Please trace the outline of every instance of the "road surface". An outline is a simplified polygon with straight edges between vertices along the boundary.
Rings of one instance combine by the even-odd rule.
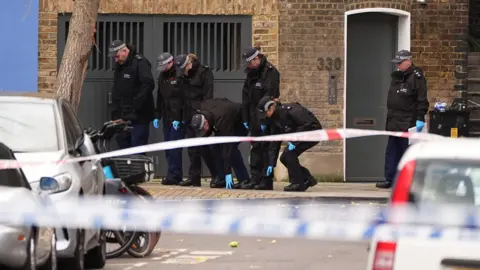
[[[274,270],[289,270],[293,269],[312,270],[325,269],[348,270],[361,270],[365,269],[367,258],[367,242],[343,242],[295,239],[254,238],[246,237],[202,235],[170,234],[165,233],[160,240],[155,251],[149,257],[141,259],[132,258],[127,255],[121,258],[107,260],[106,270],[148,270],[167,269],[190,270],[194,269],[201,270],[244,270],[251,269]],[[233,241],[238,241],[238,248],[230,248],[229,243]]]

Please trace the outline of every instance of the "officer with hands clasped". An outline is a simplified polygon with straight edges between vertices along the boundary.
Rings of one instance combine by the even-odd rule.
[[[427,82],[421,69],[412,64],[412,54],[406,50],[402,50],[396,53],[395,57],[391,62],[397,64],[397,71],[392,73],[392,79],[387,98],[387,108],[386,131],[398,131],[407,132],[409,128],[416,127],[416,132],[421,132],[424,126],[425,118],[429,105],[427,97]],[[393,181],[395,176],[398,163],[408,147],[408,138],[404,138],[389,136],[385,157],[385,182],[380,182],[375,185],[379,188],[389,188],[393,185]]]
[[[155,128],[160,128],[160,120],[162,120],[163,127],[164,141],[173,141],[185,138],[185,129],[181,124],[183,117],[183,98],[179,83],[176,79],[176,71],[174,65],[173,57],[169,52],[164,52],[159,55],[157,59],[157,71],[159,72],[158,81],[158,89],[157,93],[155,117],[153,124]],[[178,185],[183,179],[182,147],[165,151],[166,158],[168,165],[168,171],[166,177],[162,181],[162,185]]]
[[[270,120],[266,128],[268,129],[270,134],[280,134],[318,130],[323,129],[320,123],[313,113],[298,103],[282,104],[270,97],[263,97],[258,104],[258,110]],[[310,187],[315,186],[317,182],[307,168],[303,167],[299,162],[299,156],[306,151],[320,142],[307,142],[299,141],[297,142],[288,142],[287,147],[280,157],[280,160],[288,170],[289,180],[291,184],[285,187],[283,191],[304,191]],[[266,170],[266,176],[270,175],[275,167],[277,158],[281,142],[270,142],[270,146],[268,152],[268,166]]]
[[[116,120],[121,119],[125,121],[131,121],[133,128],[130,132],[124,132],[117,135],[116,139],[120,149],[144,145],[148,144],[150,122],[154,119],[154,108],[153,92],[155,85],[150,62],[142,55],[138,53],[132,45],[128,45],[120,40],[115,40],[109,46],[109,56],[115,60],[116,64],[114,70],[114,74],[112,96],[112,120]]]
[[[242,57],[247,65],[245,71],[247,75],[244,84],[242,92],[242,118],[244,127],[250,130],[251,136],[259,136],[264,135],[265,123],[263,123],[262,118],[257,110],[257,106],[261,98],[265,96],[270,96],[274,98],[278,98],[280,94],[280,74],[276,67],[267,61],[266,56],[261,53],[259,47],[247,48],[243,53]],[[267,167],[266,164],[269,142],[252,142],[252,146],[250,154],[250,168],[251,176],[250,180],[242,184],[242,189],[271,189],[271,182],[273,182],[273,173],[267,176],[264,173]]]
[[[224,98],[217,98],[202,102],[201,107],[192,118],[191,125],[195,130],[198,137],[205,137],[214,134],[214,136],[247,136],[248,130],[243,126],[241,112],[241,105]],[[212,180],[210,187],[215,188],[220,188],[225,187],[229,189],[233,188],[237,189],[241,187],[241,183],[249,179],[248,171],[244,164],[242,155],[238,147],[240,142],[228,143],[213,145],[218,147],[221,156],[215,158],[220,161],[222,168],[218,168],[219,173],[223,172],[225,176],[225,181]],[[239,181],[237,184],[233,184],[232,173],[232,166]]]
[[[180,54],[174,58],[174,64],[176,71],[176,79],[180,84],[184,100],[183,113],[183,119],[186,129],[186,138],[194,138],[196,134],[190,122],[197,109],[199,109],[202,102],[213,98],[213,72],[209,67],[201,64],[196,55],[192,54]],[[216,170],[213,154],[209,145],[205,146],[189,147],[187,150],[190,161],[189,175],[187,180],[180,182],[180,186],[201,186],[201,160],[203,159],[211,174],[213,181],[217,181],[216,178],[220,176]],[[218,179],[220,182],[224,179]]]

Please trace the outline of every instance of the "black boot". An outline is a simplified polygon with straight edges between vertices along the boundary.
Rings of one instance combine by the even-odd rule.
[[[250,190],[254,189],[258,182],[259,182],[257,177],[252,176],[249,180],[245,181],[241,184],[241,189]]]
[[[390,188],[392,187],[392,183],[389,181],[385,181],[383,182],[378,182],[376,185],[377,188],[386,189]]]
[[[287,192],[304,192],[306,189],[304,183],[300,183],[302,184],[291,184],[287,186],[284,187],[284,191]]]
[[[199,178],[191,178],[189,177],[188,179],[179,183],[180,186],[191,186],[200,187],[201,185],[201,179]]]
[[[314,178],[310,176],[310,177],[306,178],[308,179],[304,181],[305,190],[318,184],[318,181]]]
[[[163,180],[162,178],[161,184],[164,185],[178,185],[179,183],[180,182],[173,179],[169,179],[165,178]]]
[[[242,185],[250,181],[249,180],[248,178],[247,180],[241,181],[243,182],[234,183],[233,188],[234,189],[242,189]]]
[[[262,177],[262,178],[259,184],[254,187],[255,190],[273,190],[273,178],[271,177]]]
[[[213,177],[210,183],[210,188],[224,188],[226,187],[226,183],[225,180],[220,179],[217,177],[214,178]]]

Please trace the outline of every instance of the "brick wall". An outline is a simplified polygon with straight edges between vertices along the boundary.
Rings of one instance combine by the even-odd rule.
[[[424,68],[429,85],[429,97],[432,103],[438,99],[449,99],[457,94],[454,90],[456,65],[466,58],[466,37],[468,22],[468,0],[428,0],[428,5],[423,7],[411,0],[283,0],[280,8],[279,17],[279,66],[282,76],[282,98],[291,101],[296,100],[310,108],[327,128],[343,127],[344,19],[344,12],[349,10],[380,7],[397,9],[411,12],[412,23],[411,28],[412,36],[411,47],[415,63]],[[315,156],[316,164],[326,163],[325,167],[334,168],[333,173],[339,172],[342,167],[342,142],[322,143],[312,151],[319,151]],[[342,68],[338,74],[337,105],[329,105],[327,85],[329,75],[328,71],[319,71],[317,58],[341,58]]]
[[[415,63],[424,68],[429,85],[429,96],[432,104],[439,99],[450,99],[455,96],[454,85],[461,84],[461,80],[455,80],[455,70],[462,69],[468,48],[466,41],[468,18],[468,0],[427,0],[428,4],[423,7],[412,0],[282,0],[229,1],[213,0],[196,1],[159,0],[102,0],[100,13],[190,14],[253,15],[253,43],[261,45],[271,61],[279,67],[281,74],[281,90],[282,100],[291,101],[298,101],[310,108],[327,128],[343,127],[344,17],[344,12],[353,9],[380,7],[398,9],[411,12],[412,20],[411,31],[412,38],[411,45]],[[74,2],[61,0],[40,0],[39,53],[39,90],[45,92],[52,91],[56,73],[56,47],[57,13],[71,12]],[[342,142],[331,142],[322,144],[304,157],[319,172],[330,174],[342,174]],[[328,72],[318,70],[318,58],[340,58],[342,66],[338,72],[337,105],[329,105],[327,101],[327,88]]]
[[[128,0],[101,0],[100,13],[120,13],[143,14],[181,14],[214,15],[253,15],[253,38],[252,42],[261,46],[273,64],[278,64],[278,10],[276,0],[236,1],[232,1],[228,2],[220,0],[189,1],[171,0],[138,0],[134,1]],[[69,0],[40,0],[39,19],[39,92],[52,92],[56,77],[57,61],[57,13],[68,13],[72,12],[73,6],[73,1]]]

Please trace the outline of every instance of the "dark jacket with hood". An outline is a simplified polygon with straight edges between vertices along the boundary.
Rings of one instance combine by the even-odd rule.
[[[245,80],[242,92],[242,121],[247,122],[252,129],[259,129],[260,120],[262,119],[258,114],[257,107],[259,100],[265,96],[270,96],[277,99],[280,95],[280,74],[276,67],[271,64],[264,55],[260,55],[261,61],[260,65],[258,69],[246,69],[247,76]]]
[[[225,98],[218,98],[205,101],[201,103],[200,110],[197,111],[204,115],[210,126],[210,131],[202,135],[208,136],[213,133],[217,136],[245,136],[246,130],[242,124],[241,111],[241,104],[235,103]],[[224,167],[224,171],[225,175],[231,174],[231,159],[234,148],[237,147],[238,143],[227,143],[218,145],[220,146]]]
[[[160,73],[158,79],[158,88],[156,104],[156,118],[162,118],[170,123],[174,121],[179,121],[180,123],[183,119],[183,110],[184,102],[182,94],[182,90],[180,88],[180,83],[177,81],[175,68],[173,66],[168,70]]]
[[[192,117],[195,111],[200,108],[202,101],[208,100],[213,98],[213,92],[214,84],[213,73],[208,66],[201,65],[199,61],[195,60],[194,59],[191,70],[189,70],[188,74],[184,75],[180,78],[177,78],[177,80],[181,81],[181,88],[184,101],[183,119],[186,124],[190,123]]]
[[[281,104],[277,103],[276,109],[269,120],[269,133],[274,135],[279,134],[310,131],[322,129],[322,125],[312,112],[298,103]],[[277,141],[270,142],[269,153],[269,166],[276,166],[277,157],[281,146],[281,142]],[[301,142],[290,142],[295,145]]]
[[[129,120],[136,124],[147,124],[153,120],[154,114],[154,105],[153,92],[155,85],[151,69],[151,65],[149,61],[141,55],[137,53],[133,46],[128,45],[130,52],[126,61],[122,64],[116,64],[114,71],[114,75],[112,95],[112,119],[118,119]]]
[[[425,114],[427,113],[429,106],[429,102],[427,98],[427,82],[421,69],[413,65],[405,71],[396,71],[392,73],[392,79],[387,98],[387,108],[386,131],[408,131],[408,129],[415,126],[415,122],[418,120],[425,122]]]

